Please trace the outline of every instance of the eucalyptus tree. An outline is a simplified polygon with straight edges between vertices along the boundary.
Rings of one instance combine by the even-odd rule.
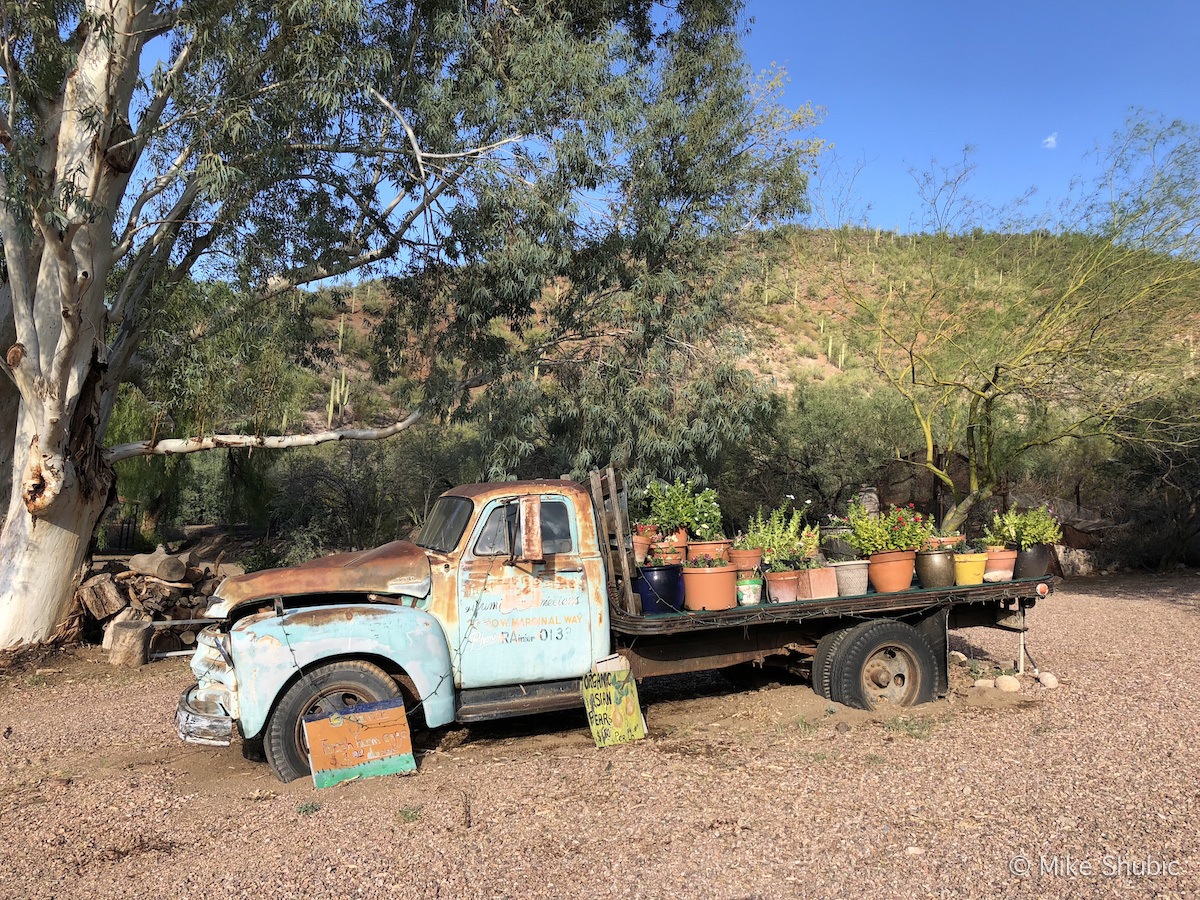
[[[570,236],[597,233],[593,206],[608,204],[607,166],[648,166],[657,189],[620,208],[625,243],[664,248],[641,254],[653,262],[674,246],[661,230],[699,230],[726,197],[672,194],[668,185],[689,176],[690,145],[704,134],[698,118],[684,135],[667,114],[669,99],[654,88],[690,30],[724,42],[735,40],[737,9],[713,0],[679,0],[678,4],[465,0],[313,0],[301,4],[253,0],[2,0],[0,24],[0,239],[3,243],[4,396],[0,397],[0,435],[13,476],[0,543],[0,646],[46,638],[65,609],[92,531],[114,490],[111,463],[137,455],[182,453],[218,447],[287,447],[350,438],[380,438],[407,428],[429,408],[425,398],[446,396],[498,371],[465,365],[458,373],[434,369],[431,389],[415,393],[406,416],[374,427],[298,435],[195,433],[105,447],[105,438],[119,388],[135,367],[139,346],[172,293],[190,276],[231,281],[263,302],[279,302],[302,284],[395,263],[411,275],[460,269],[469,275],[488,261],[488,278],[474,285],[478,308],[447,308],[439,296],[425,295],[429,315],[452,326],[481,316],[521,323],[548,270],[617,275],[603,239],[572,241]],[[721,134],[722,103],[743,97],[748,86],[726,79],[705,109]],[[629,156],[627,136],[649,124],[645,157]],[[757,190],[765,205],[776,200],[771,183]],[[603,302],[581,288],[575,305]],[[654,170],[658,158],[673,160],[674,169]],[[667,220],[655,207],[658,199],[672,206]],[[657,97],[654,117],[643,112],[650,97]]]

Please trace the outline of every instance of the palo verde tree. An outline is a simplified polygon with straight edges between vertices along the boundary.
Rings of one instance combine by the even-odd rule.
[[[1200,129],[1190,124],[1134,118],[1103,157],[1102,174],[1052,231],[1011,225],[986,235],[963,202],[970,164],[951,170],[946,177],[919,180],[930,213],[927,232],[905,237],[845,229],[839,233],[840,292],[869,359],[906,404],[923,438],[923,452],[917,462],[947,486],[955,499],[942,524],[958,528],[974,506],[992,495],[1023,453],[1062,441],[1118,433],[1128,411],[1174,389],[1200,316]],[[966,458],[967,483],[954,481],[949,464],[958,454]]]
[[[278,302],[299,286],[394,261],[414,272],[480,269],[489,259],[487,284],[465,279],[456,291],[475,288],[482,307],[518,323],[553,259],[560,268],[578,251],[605,268],[603,241],[578,246],[561,238],[596,228],[591,205],[608,203],[603,178],[635,124],[678,34],[698,25],[710,36],[731,36],[738,26],[726,3],[680,0],[662,25],[664,7],[646,2],[431,0],[427,2],[216,0],[0,0],[0,240],[3,244],[4,391],[0,399],[0,440],[13,476],[0,543],[0,646],[47,638],[66,607],[90,536],[113,491],[112,462],[138,455],[180,453],[229,446],[281,448],[349,438],[380,438],[408,427],[427,410],[426,398],[454,393],[432,370],[435,390],[414,392],[408,416],[380,426],[304,435],[224,434],[209,429],[106,447],[105,440],[118,391],[136,366],[138,349],[167,299],[189,276],[232,281],[264,303]],[[620,214],[630,241],[664,242],[653,210],[644,203]],[[480,312],[443,307],[443,297],[426,295],[430,316],[453,324]],[[654,139],[663,145],[687,143],[666,124]],[[689,228],[687,210],[677,209],[676,226]]]

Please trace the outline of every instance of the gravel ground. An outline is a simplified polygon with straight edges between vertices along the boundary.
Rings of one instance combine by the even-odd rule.
[[[0,897],[358,897],[391,893],[408,897],[1076,897],[1117,895],[1192,897],[1200,893],[1200,762],[1195,747],[1200,711],[1192,665],[1200,648],[1200,576],[1075,581],[1031,612],[1030,651],[1062,681],[1055,692],[1026,681],[1016,696],[970,688],[971,674],[958,667],[949,699],[899,717],[830,707],[798,682],[740,691],[718,675],[662,680],[642,688],[651,736],[636,745],[596,751],[580,715],[567,714],[440,733],[420,758],[420,775],[355,782],[317,792],[307,780],[284,786],[234,748],[205,750],[180,745],[173,733],[174,702],[191,679],[183,661],[161,662],[134,672],[110,669],[95,650],[59,653],[11,667],[0,683]],[[1016,636],[987,628],[952,633],[952,645],[981,661],[1003,664],[1016,656]]]

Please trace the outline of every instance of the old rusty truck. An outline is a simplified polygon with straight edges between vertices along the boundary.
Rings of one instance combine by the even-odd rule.
[[[398,541],[364,552],[338,554],[296,566],[226,578],[207,614],[219,621],[203,629],[190,665],[198,682],[181,697],[176,716],[181,739],[198,744],[229,745],[237,728],[247,753],[262,752],[277,777],[287,782],[310,771],[302,719],[354,705],[403,696],[411,721],[427,728],[583,706],[579,683],[596,662],[615,653],[626,658],[635,678],[750,665],[780,664],[811,673],[814,690],[833,701],[870,709],[882,703],[909,705],[930,701],[947,691],[947,629],[977,624],[1023,629],[1024,611],[1050,590],[1051,579],[743,606],[725,610],[644,615],[632,585],[635,574],[623,490],[612,468],[585,481],[542,480],[466,485],[440,496],[414,542]]]

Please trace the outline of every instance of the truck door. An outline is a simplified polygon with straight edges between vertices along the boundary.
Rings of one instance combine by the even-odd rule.
[[[515,561],[509,545],[522,546],[515,500],[496,500],[485,509],[466,545],[459,567],[457,669],[464,689],[582,677],[592,663],[588,593],[579,548],[579,528],[571,505],[560,496],[546,495],[541,498],[542,562]]]

